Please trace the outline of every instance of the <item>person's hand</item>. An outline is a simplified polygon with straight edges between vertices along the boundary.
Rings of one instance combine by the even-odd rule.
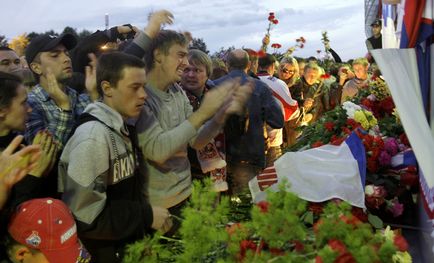
[[[229,99],[232,95],[234,91],[234,87],[237,85],[238,81],[229,80],[216,87],[205,93],[202,103],[198,110],[194,112],[188,119],[193,126],[197,129],[206,121],[215,115],[221,107],[229,107],[230,103]]]
[[[41,156],[35,166],[28,174],[38,177],[44,176],[48,174],[52,169],[55,163],[58,149],[58,145],[52,135],[47,131],[39,131],[36,135],[33,141],[33,145],[39,145],[41,149]]]
[[[96,75],[97,56],[93,53],[89,53],[88,56],[90,60],[89,64],[85,67],[85,86],[88,93],[92,101],[94,101],[98,99],[99,95],[97,90]]]
[[[40,157],[39,146],[35,146],[33,145],[22,148],[19,152],[14,153],[19,146],[23,139],[22,135],[15,137],[5,150],[0,154],[0,208],[3,206],[7,199],[9,192],[13,185],[20,181],[23,177],[27,175],[29,171],[35,167],[36,163]]]
[[[344,68],[343,68],[339,71],[338,76],[339,74],[339,85],[343,85],[347,79],[348,77],[348,69]]]
[[[119,34],[126,34],[124,35],[131,33],[133,31],[136,35],[136,33],[140,31],[139,30],[137,27],[133,26],[132,25],[132,29],[130,26],[117,26],[117,30]]]
[[[315,99],[309,98],[308,98],[304,101],[303,106],[306,110],[308,110],[313,106],[314,100]]]
[[[52,72],[53,71],[49,68],[48,67],[46,77],[47,81],[47,85],[46,90],[49,95],[55,102],[57,106],[64,110],[70,110],[70,103],[69,98],[65,92],[61,89],[58,83],[56,78]]]
[[[152,206],[153,214],[153,222],[151,227],[156,230],[162,232],[163,234],[170,230],[173,224],[170,215],[169,211],[165,208],[160,207],[156,206]]]
[[[174,17],[172,13],[166,10],[160,10],[150,14],[149,19],[148,25],[144,28],[144,32],[151,38],[154,38],[160,30],[161,27],[166,24],[173,24],[173,21]]]
[[[235,85],[234,90],[234,92],[232,93],[230,106],[227,108],[225,113],[229,115],[234,114],[240,115],[240,116],[244,114],[245,105],[250,98],[251,95],[254,89],[254,85],[253,82],[247,82],[246,84],[242,85]]]

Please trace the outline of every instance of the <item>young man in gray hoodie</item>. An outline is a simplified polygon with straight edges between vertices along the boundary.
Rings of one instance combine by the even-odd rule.
[[[145,102],[147,95],[144,89],[146,82],[145,64],[141,60],[133,56],[120,53],[109,53],[101,56],[98,61],[96,75],[98,84],[97,88],[102,100],[91,104],[86,108],[77,128],[65,147],[59,164],[59,177],[60,189],[63,194],[63,200],[70,208],[77,222],[79,236],[96,262],[120,262],[123,249],[126,244],[142,238],[151,228],[165,232],[171,227],[171,221],[167,209],[150,205],[147,196],[147,176],[143,158],[137,142],[137,136],[133,127],[126,125],[126,119],[138,117]]]

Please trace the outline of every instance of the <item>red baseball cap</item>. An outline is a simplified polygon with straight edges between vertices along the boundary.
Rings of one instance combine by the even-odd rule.
[[[67,206],[60,200],[49,198],[33,199],[21,204],[13,215],[9,223],[8,230],[13,239],[21,244],[33,249],[40,250],[50,262],[79,263],[85,263],[90,262],[90,255],[80,242],[77,235],[77,228],[73,217]]]

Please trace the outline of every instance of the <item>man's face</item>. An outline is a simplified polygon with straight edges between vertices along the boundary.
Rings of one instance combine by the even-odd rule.
[[[125,118],[133,118],[138,116],[140,112],[143,107],[147,95],[144,88],[146,83],[146,74],[144,68],[128,67],[123,69],[122,77],[115,86],[111,87],[112,91],[112,107],[118,112]]]
[[[73,70],[72,69],[72,65],[68,50],[61,44],[49,51],[45,52],[41,52],[40,55],[39,62],[41,70],[41,75],[46,76],[49,68],[57,80],[57,81],[61,82],[68,79],[72,77]]]
[[[2,126],[3,126],[10,131],[25,131],[25,124],[28,118],[28,113],[32,112],[27,102],[27,94],[26,90],[24,86],[20,84],[17,88],[16,95],[12,100],[10,106],[0,111],[4,117],[2,121]]]
[[[291,64],[281,64],[279,68],[279,73],[278,71],[279,77],[279,78],[283,80],[287,80],[294,76],[295,72],[295,66]]]
[[[319,71],[311,68],[307,68],[306,70],[305,68],[304,76],[303,74],[305,80],[308,85],[313,85],[317,80],[319,76]]]
[[[181,81],[183,88],[191,92],[196,93],[194,92],[202,93],[203,90],[205,86],[205,84],[208,78],[206,68],[204,65],[190,63],[190,64],[185,67],[182,77]]]
[[[180,81],[184,72],[184,70],[188,64],[187,54],[188,54],[187,46],[183,46],[178,44],[173,44],[169,49],[168,54],[161,54],[161,68],[164,73],[167,80],[173,83]]]
[[[373,35],[375,36],[379,36],[381,32],[381,26],[377,25],[373,25],[372,27],[371,25]]]
[[[22,67],[20,59],[17,54],[13,51],[7,50],[1,50],[0,53],[0,71],[13,74],[22,69]]]
[[[360,79],[365,80],[367,77],[367,72],[368,66],[364,66],[360,64],[356,64],[354,65],[353,66],[354,72],[357,78]]]

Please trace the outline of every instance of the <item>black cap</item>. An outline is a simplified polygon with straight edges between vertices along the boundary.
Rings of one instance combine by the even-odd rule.
[[[381,26],[381,20],[380,19],[376,19],[371,25],[371,27],[374,26]]]
[[[46,52],[51,50],[60,44],[63,44],[67,50],[73,49],[77,43],[77,39],[71,34],[67,33],[59,36],[55,36],[47,34],[41,35],[34,38],[30,43],[26,49],[25,56],[27,61],[29,65],[34,60],[38,53],[42,52]]]

